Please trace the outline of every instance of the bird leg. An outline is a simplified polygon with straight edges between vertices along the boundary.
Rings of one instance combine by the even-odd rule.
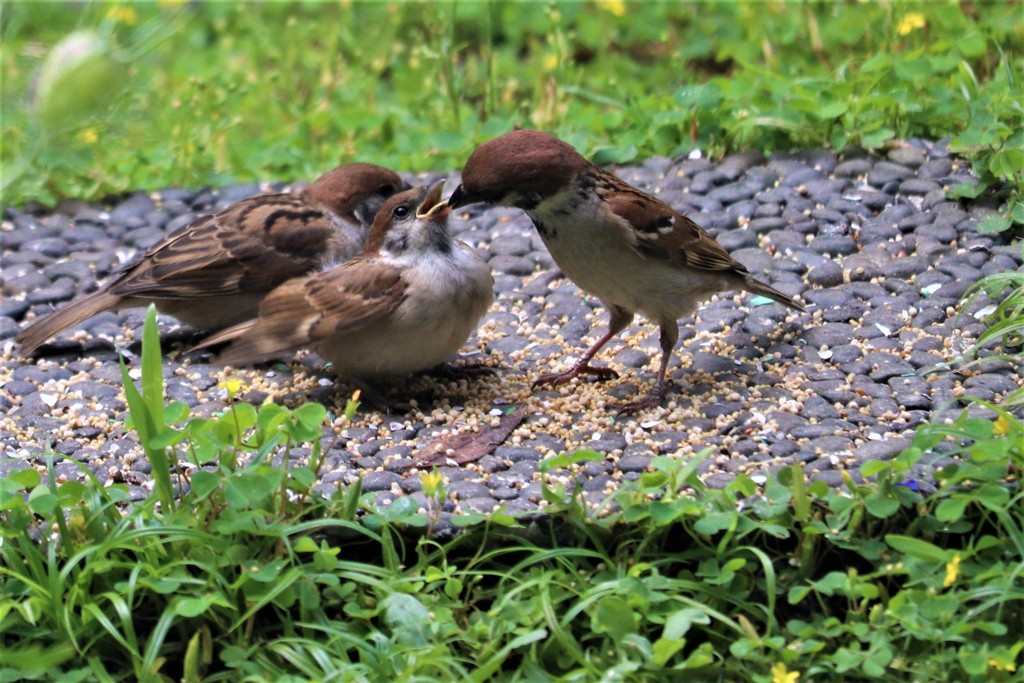
[[[464,362],[459,364],[455,364],[450,362],[446,362],[441,364],[423,372],[424,375],[433,376],[437,378],[456,381],[461,380],[470,380],[494,376],[498,373],[495,368],[480,362]]]
[[[679,333],[677,323],[673,321],[663,321],[661,325],[660,345],[662,350],[662,355],[656,383],[647,394],[624,405],[617,411],[617,415],[633,415],[648,409],[660,406],[663,402],[667,387],[666,376],[671,354],[678,340]]]
[[[361,379],[352,379],[350,383],[360,390],[360,407],[377,410],[388,414],[411,413],[412,405],[408,402],[390,397],[376,386]]]
[[[535,389],[539,386],[549,384],[553,386],[558,386],[582,374],[593,375],[603,379],[618,378],[618,373],[611,368],[590,366],[590,362],[601,348],[633,321],[634,314],[626,309],[614,306],[609,306],[610,315],[609,328],[608,332],[589,348],[583,356],[567,371],[542,375],[532,382],[532,388]]]

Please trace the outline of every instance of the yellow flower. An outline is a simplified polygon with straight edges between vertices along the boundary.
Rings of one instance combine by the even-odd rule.
[[[897,26],[897,33],[903,37],[916,30],[925,27],[926,21],[924,15],[919,12],[907,12],[900,20]]]
[[[1004,415],[1000,415],[996,420],[994,424],[995,433],[1001,436],[1005,436],[1009,434],[1012,428],[1012,422]]]
[[[598,5],[616,16],[621,17],[625,16],[627,10],[625,0],[599,0]]]
[[[1016,667],[1014,662],[1006,659],[993,657],[988,660],[988,666],[990,668],[1012,672],[1016,671]]]
[[[218,383],[218,388],[226,389],[229,396],[233,397],[245,386],[244,382],[238,379],[227,379]]]
[[[946,574],[943,583],[944,587],[949,587],[955,582],[959,574],[959,567],[961,559],[960,555],[956,554],[950,562],[946,566]]]
[[[558,60],[557,56],[553,54],[548,54],[544,60],[544,64],[545,70],[550,71],[554,70],[558,64]]]
[[[772,668],[772,683],[796,683],[800,675],[798,671],[789,672],[785,664],[781,662],[778,662]]]
[[[134,25],[137,20],[137,13],[133,7],[121,5],[113,5],[107,13],[107,18],[115,22],[120,22],[129,25]]]
[[[442,473],[435,471],[428,473],[421,474],[421,488],[425,496],[432,497],[436,496],[441,486],[443,479]]]
[[[98,134],[96,129],[92,127],[81,130],[76,136],[76,139],[81,143],[87,145],[95,144],[98,140]]]

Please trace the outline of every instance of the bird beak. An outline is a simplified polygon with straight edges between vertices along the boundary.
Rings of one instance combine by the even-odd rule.
[[[470,204],[483,202],[484,200],[473,195],[466,191],[463,185],[460,184],[448,199],[448,204],[453,210]]]
[[[441,196],[444,184],[444,180],[432,186],[422,200],[417,210],[417,218],[422,219],[439,220],[444,218],[449,214],[451,207],[449,203],[441,201]]]

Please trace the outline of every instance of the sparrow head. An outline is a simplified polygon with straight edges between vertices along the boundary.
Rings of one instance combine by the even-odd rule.
[[[517,130],[505,134],[479,146],[470,156],[462,172],[462,182],[449,199],[450,207],[457,208],[471,203],[482,202],[530,210],[545,199],[559,193],[573,182],[577,175],[592,168],[591,164],[570,145],[546,133],[533,130]]]
[[[335,215],[350,222],[368,226],[373,222],[375,216],[386,200],[396,193],[410,187],[395,172],[379,166],[363,163],[348,163],[340,166],[326,173],[316,180],[306,191],[306,196]]]
[[[398,256],[405,254],[414,255],[432,251],[447,253],[453,246],[447,220],[450,209],[448,203],[441,201],[441,192],[445,182],[441,181],[428,189],[416,188],[399,193],[386,201],[377,214],[369,233],[365,253]]]

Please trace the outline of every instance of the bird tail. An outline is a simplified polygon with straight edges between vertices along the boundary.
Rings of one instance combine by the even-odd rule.
[[[16,336],[22,355],[28,356],[50,338],[90,317],[113,307],[120,302],[121,297],[106,290],[99,290],[79,299],[35,322]]]
[[[262,355],[255,351],[245,347],[252,346],[246,342],[246,333],[254,327],[259,320],[253,319],[224,329],[209,336],[193,347],[190,351],[206,349],[224,344],[230,344],[222,350],[217,360],[218,364],[225,365],[239,365],[250,364],[274,357],[273,353]]]
[[[761,295],[800,311],[805,311],[804,306],[796,302],[790,297],[767,284],[747,275],[744,279],[743,285],[745,290],[756,295]]]

